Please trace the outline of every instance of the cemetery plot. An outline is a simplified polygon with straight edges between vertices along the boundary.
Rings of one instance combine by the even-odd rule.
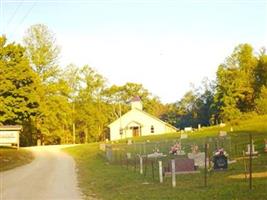
[[[199,171],[197,171],[195,167],[194,160],[192,159],[186,158],[181,159],[174,160],[175,162],[175,171],[174,169],[175,174],[180,174],[195,173],[199,173]],[[167,176],[172,174],[171,162],[169,162],[167,167],[164,168],[164,175]]]
[[[209,187],[212,185],[226,185],[229,179],[239,181],[235,178],[230,177],[241,174],[247,182],[247,190],[250,180],[256,176],[249,173],[265,173],[267,166],[267,154],[261,156],[260,152],[265,152],[265,141],[255,139],[257,145],[260,141],[264,148],[260,149],[254,143],[250,144],[248,137],[244,140],[239,142],[229,134],[222,134],[217,137],[191,140],[190,138],[156,142],[148,142],[137,143],[133,142],[125,144],[111,144],[105,146],[105,150],[107,159],[110,163],[120,165],[121,167],[134,172],[138,176],[142,176],[145,183],[154,182],[161,184],[170,184],[174,187],[181,186],[182,182],[195,187]],[[255,157],[252,162],[249,155],[244,152],[252,152],[252,156],[257,153],[258,157]],[[248,149],[248,145],[252,147],[251,151]],[[219,171],[222,173],[217,173]]]

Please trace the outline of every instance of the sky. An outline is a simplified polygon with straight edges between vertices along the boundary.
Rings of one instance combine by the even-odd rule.
[[[63,68],[71,63],[81,66],[88,64],[102,75],[107,78],[109,84],[123,85],[127,82],[140,83],[154,95],[158,96],[162,102],[167,103],[178,101],[188,90],[192,89],[192,85],[199,86],[204,78],[215,80],[217,68],[233,50],[236,45],[243,43],[250,43],[256,51],[263,47],[267,47],[267,0],[138,0],[25,0],[0,0],[0,34],[4,33],[10,41],[21,42],[26,30],[32,25],[41,23],[46,25],[54,32],[61,50],[60,59],[60,64]]]

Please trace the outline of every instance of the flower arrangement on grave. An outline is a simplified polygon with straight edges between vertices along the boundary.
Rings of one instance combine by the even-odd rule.
[[[184,155],[185,153],[182,149],[181,143],[175,143],[171,148],[169,152],[170,154],[175,155]]]
[[[195,144],[191,146],[191,150],[193,154],[195,154],[199,153],[199,149],[198,145],[195,145]]]
[[[148,154],[147,157],[149,158],[153,158],[163,157],[167,156],[162,153],[161,154],[158,148],[154,148],[152,151],[154,152],[152,154]]]
[[[153,153],[159,153],[160,152],[158,148],[154,148],[153,151]]]
[[[228,155],[226,151],[225,152],[223,148],[220,148],[216,150],[214,154],[214,156],[218,156],[221,155],[222,156],[223,155],[227,157],[228,157]]]

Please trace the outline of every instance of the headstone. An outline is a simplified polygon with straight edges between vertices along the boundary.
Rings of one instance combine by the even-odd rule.
[[[181,134],[181,139],[187,139],[188,137],[188,135],[186,134]]]
[[[230,129],[230,132],[233,132],[234,131],[232,126]]]
[[[228,161],[226,156],[222,154],[220,155],[215,155],[213,158],[214,166],[214,170],[226,170],[228,167]]]
[[[196,167],[201,167],[201,168],[205,166],[205,153],[203,152],[199,152],[195,154],[193,153],[188,153],[188,157],[189,159],[193,159]],[[208,164],[208,161],[207,162]]]
[[[183,159],[179,159],[175,160],[175,168],[176,172],[191,171],[195,171],[195,167],[194,160],[192,159],[185,158]]]
[[[214,163],[213,169],[216,170],[226,170],[228,167],[228,162],[227,153],[221,148],[219,149],[215,152],[215,153],[213,157],[213,165]]]
[[[193,130],[193,128],[191,127],[185,127],[184,130],[186,132],[192,132]]]
[[[267,139],[265,139],[265,148],[264,150],[267,154]]]
[[[132,144],[132,140],[128,139],[127,142],[128,145],[131,145]]]
[[[227,132],[225,131],[220,131],[219,134],[220,137],[224,137],[227,136]]]
[[[167,155],[162,154],[164,153],[155,152],[151,154],[148,154],[147,157],[150,158],[157,158],[166,157]]]
[[[190,153],[188,153],[188,157],[189,159],[193,159],[196,167],[204,167],[205,165],[205,153],[203,152],[199,152],[199,148],[198,145],[192,145],[191,150],[193,151]]]
[[[252,153],[251,151],[252,155],[252,156],[256,156],[259,154],[257,153],[259,152],[255,151],[255,147],[253,143],[252,144]],[[247,152],[245,152],[245,155],[249,156],[250,154],[250,144],[248,144],[247,147]]]
[[[201,128],[201,124],[198,124],[198,130],[202,129]]]
[[[126,153],[126,155],[127,159],[131,159],[131,153]]]

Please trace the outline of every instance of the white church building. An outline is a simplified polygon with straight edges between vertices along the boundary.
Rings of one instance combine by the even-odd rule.
[[[177,130],[175,127],[165,122],[150,114],[146,113],[143,109],[142,103],[139,97],[136,97],[132,100],[131,105],[131,110],[126,113],[116,120],[111,123],[108,127],[110,128],[110,141],[115,140],[134,137],[138,136],[155,135],[173,132],[176,132]]]

